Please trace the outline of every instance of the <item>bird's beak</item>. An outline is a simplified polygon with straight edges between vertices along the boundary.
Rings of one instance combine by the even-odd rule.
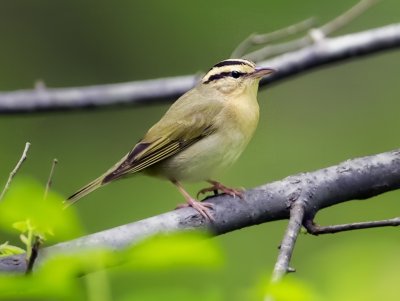
[[[277,71],[271,68],[256,68],[255,71],[248,75],[251,77],[256,78],[261,78],[265,76],[276,72]]]

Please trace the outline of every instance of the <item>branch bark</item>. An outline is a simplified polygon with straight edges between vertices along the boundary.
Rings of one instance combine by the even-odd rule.
[[[276,283],[280,281],[286,273],[290,270],[289,265],[291,257],[292,256],[296,241],[301,229],[302,224],[304,217],[306,204],[307,200],[301,198],[295,201],[294,202],[291,207],[290,214],[289,222],[283,239],[279,249],[279,254],[272,275],[271,282]]]
[[[319,210],[334,205],[356,199],[360,200],[369,198],[385,192],[400,188],[400,149],[393,151],[345,161],[340,164],[312,172],[298,174],[246,191],[244,195],[244,200],[223,195],[209,198],[205,201],[215,204],[213,213],[215,221],[211,224],[190,207],[172,211],[135,222],[89,235],[42,249],[37,260],[43,260],[57,253],[86,248],[107,247],[115,250],[137,243],[145,238],[155,234],[194,229],[209,229],[213,234],[218,235],[261,223],[289,218],[291,204],[300,198],[304,199],[304,220],[312,219]],[[15,271],[24,272],[27,267],[23,256],[14,256],[0,259],[0,271]]]
[[[197,81],[197,75],[180,76],[115,84],[111,84],[85,87],[59,88],[48,88],[41,86],[33,90],[24,90],[0,93],[0,114],[31,112],[102,107],[125,104],[151,104],[166,101],[171,101],[193,87]],[[321,66],[353,58],[369,55],[390,49],[400,47],[400,24],[391,24],[383,27],[333,38],[326,38],[312,45],[299,50],[287,53],[259,63],[262,66],[273,67],[279,71],[261,82],[262,87]]]

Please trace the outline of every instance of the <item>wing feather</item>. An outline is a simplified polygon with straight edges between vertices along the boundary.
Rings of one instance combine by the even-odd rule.
[[[140,171],[173,155],[180,152],[204,137],[212,133],[212,131],[206,129],[203,133],[197,137],[187,140],[175,141],[171,141],[168,143],[161,143],[156,145],[156,147],[151,147],[151,151],[144,150],[134,157],[130,156],[130,154],[135,153],[135,149],[141,146],[141,143],[137,144],[131,153],[127,155],[125,159],[114,169],[109,173],[105,176],[102,183],[104,184],[109,182]]]
[[[68,198],[67,202],[71,204],[99,187],[112,181],[140,171],[150,166],[168,158],[182,151],[207,136],[212,134],[219,125],[216,125],[217,115],[223,110],[223,99],[215,98],[202,94],[201,90],[195,88],[185,94],[174,103],[161,119],[161,120],[150,129],[139,143],[137,143],[133,149],[108,171],[90,183]]]
[[[105,175],[103,183],[107,183],[111,181],[142,170],[180,152],[206,136],[210,135],[215,129],[215,117],[221,112],[223,105],[221,101],[204,97],[197,94],[196,98],[189,92],[176,101],[165,114],[162,119],[151,128],[140,142],[136,144],[132,151],[125,156],[120,162]]]

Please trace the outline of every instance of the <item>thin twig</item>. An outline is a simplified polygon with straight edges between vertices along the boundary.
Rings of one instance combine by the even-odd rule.
[[[243,55],[243,58],[256,62],[260,62],[262,60],[281,54],[299,49],[307,46],[311,44],[311,38],[308,36],[306,36],[301,38],[286,42],[267,46]]]
[[[364,229],[380,227],[396,226],[400,226],[400,217],[390,219],[377,221],[360,222],[327,226],[322,226],[315,224],[311,221],[305,221],[304,225],[308,232],[313,235],[327,234],[331,234],[346,231]]]
[[[325,37],[342,28],[361,15],[370,8],[381,0],[361,0],[355,5],[334,19],[320,27],[319,29]]]
[[[49,174],[48,181],[47,181],[44,195],[44,199],[48,198],[47,197],[48,192],[50,189],[52,184],[53,176],[56,164],[58,163],[58,161],[55,157],[55,159],[53,159],[51,169]]]
[[[20,168],[22,164],[26,159],[27,157],[27,153],[30,147],[30,143],[28,142],[26,142],[24,150],[20,159],[13,170],[10,172],[9,177],[0,195],[0,201],[2,200],[5,194],[9,188],[12,180]]]
[[[283,39],[291,35],[297,34],[301,32],[305,31],[311,28],[316,25],[316,18],[312,17],[298,23],[291,25],[287,27],[270,33],[253,35],[254,36],[251,42],[255,45],[265,44],[270,43],[276,40]]]
[[[34,241],[34,242],[31,249],[30,256],[27,260],[27,267],[25,273],[25,274],[29,274],[32,272],[33,268],[33,267],[38,256],[40,247],[42,243],[42,239],[38,236],[35,236]]]
[[[315,18],[310,18],[278,30],[268,33],[262,34],[258,34],[254,33],[249,36],[240,43],[231,54],[231,58],[239,58],[243,56],[251,47],[257,45],[270,43],[276,40],[282,39],[295,34],[302,32],[311,28],[315,25]]]
[[[305,200],[299,199],[294,202],[291,208],[290,213],[290,217],[288,225],[283,239],[279,249],[279,253],[272,275],[271,279],[271,283],[276,283],[280,281],[284,275],[290,271],[289,265],[290,261],[295,245],[295,243],[302,226],[303,219],[305,212]]]

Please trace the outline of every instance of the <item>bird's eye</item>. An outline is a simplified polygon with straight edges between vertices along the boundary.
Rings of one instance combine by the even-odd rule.
[[[239,78],[242,74],[238,71],[232,71],[231,73],[231,77],[235,78],[235,79]]]

